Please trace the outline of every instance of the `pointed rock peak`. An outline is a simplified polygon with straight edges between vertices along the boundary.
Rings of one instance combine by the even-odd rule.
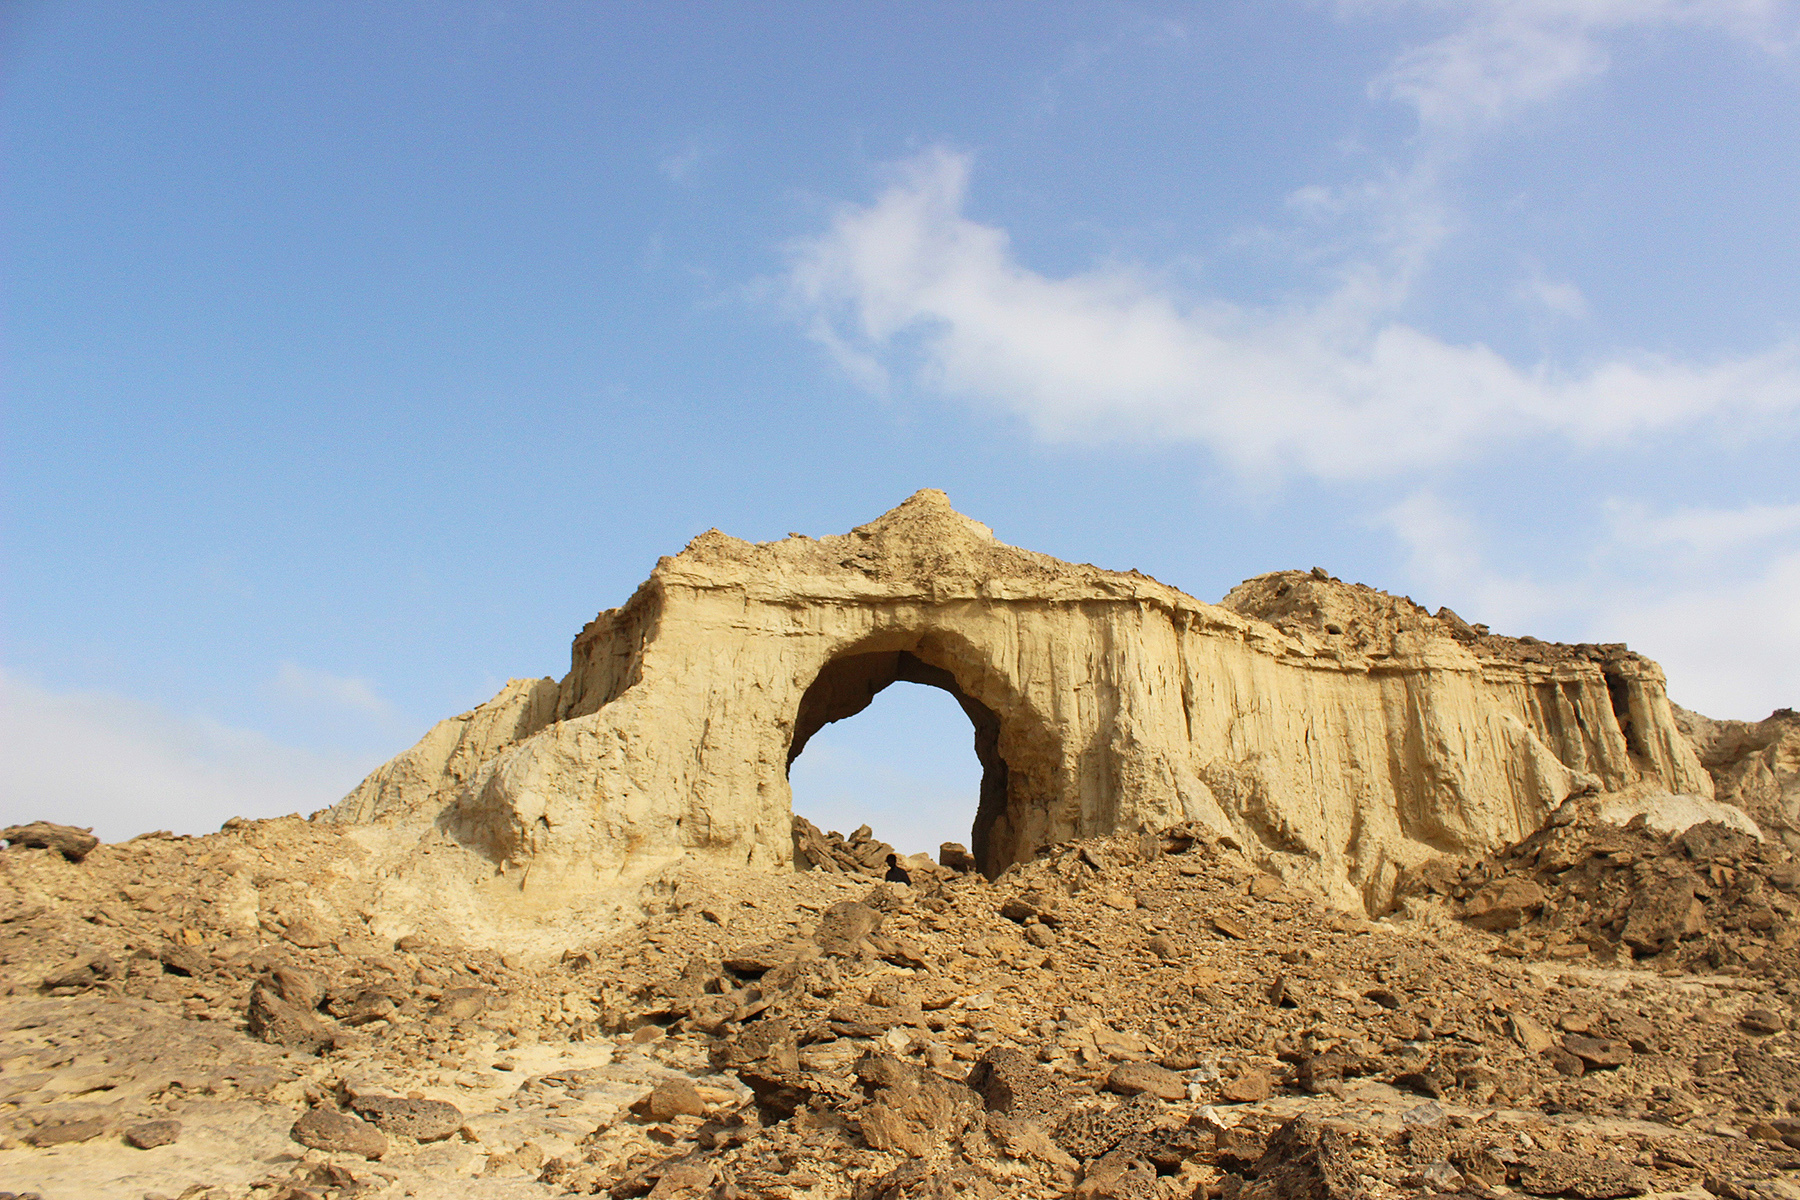
[[[924,488],[916,492],[900,504],[869,523],[854,530],[852,534],[872,538],[891,538],[896,536],[913,539],[941,538],[949,532],[959,540],[972,539],[986,541],[996,540],[991,528],[957,511],[944,491],[934,488]]]

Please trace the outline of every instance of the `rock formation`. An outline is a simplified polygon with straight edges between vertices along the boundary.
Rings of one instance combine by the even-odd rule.
[[[1688,737],[1715,783],[1716,799],[1740,807],[1763,828],[1780,836],[1790,849],[1800,850],[1800,714],[1791,708],[1779,709],[1760,722],[1714,720],[1676,706],[1674,711],[1679,729]]]
[[[1006,545],[930,489],[850,534],[753,545],[711,530],[659,564],[624,607],[603,612],[576,637],[565,678],[512,682],[490,703],[438,725],[416,746],[379,769],[334,810],[334,819],[445,834],[485,856],[523,890],[568,895],[642,877],[685,855],[780,870],[794,861],[788,766],[823,724],[853,716],[896,680],[946,689],[968,713],[984,774],[969,844],[989,877],[1062,841],[1196,822],[1238,838],[1267,869],[1355,909],[1384,905],[1401,870],[1434,855],[1487,852],[1525,836],[1570,794],[1631,789],[1712,796],[1712,781],[1675,725],[1658,666],[1618,645],[1563,646],[1507,637],[1316,570],[1258,576],[1211,606],[1143,575],[1069,563]]]

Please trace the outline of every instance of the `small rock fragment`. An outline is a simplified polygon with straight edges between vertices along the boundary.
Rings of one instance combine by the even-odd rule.
[[[1502,931],[1519,927],[1543,908],[1548,899],[1541,887],[1533,881],[1514,877],[1506,877],[1488,884],[1466,902],[1463,912],[1463,920],[1476,927],[1492,931]]]
[[[127,1128],[123,1135],[126,1142],[135,1148],[146,1150],[173,1143],[178,1140],[181,1130],[180,1122],[172,1119],[157,1119],[136,1124]]]
[[[1173,1102],[1185,1099],[1187,1094],[1187,1083],[1179,1074],[1154,1064],[1137,1062],[1121,1064],[1112,1071],[1106,1080],[1105,1089],[1121,1095],[1130,1096],[1147,1093],[1163,1100]]]
[[[1753,1008],[1746,1011],[1739,1020],[1739,1026],[1747,1032],[1757,1035],[1768,1035],[1781,1032],[1786,1028],[1785,1023],[1780,1016],[1770,1010],[1762,1008]]]
[[[1630,1049],[1625,1043],[1611,1039],[1595,1038],[1571,1034],[1562,1039],[1564,1048],[1581,1060],[1587,1070],[1600,1070],[1617,1068],[1630,1059]]]
[[[97,1117],[87,1119],[49,1122],[34,1129],[24,1139],[28,1144],[40,1148],[86,1142],[106,1132],[106,1123]]]
[[[633,1110],[650,1121],[663,1122],[679,1115],[704,1116],[709,1110],[696,1085],[689,1079],[667,1079],[658,1084],[645,1096],[632,1106]]]
[[[1221,1099],[1231,1103],[1257,1103],[1268,1099],[1272,1093],[1273,1081],[1267,1071],[1251,1068],[1243,1071],[1234,1078],[1221,1086],[1219,1094]]]
[[[386,1153],[388,1145],[385,1135],[375,1127],[351,1115],[324,1107],[312,1109],[298,1119],[290,1130],[290,1137],[302,1145],[318,1150],[356,1154],[371,1160],[379,1159]]]

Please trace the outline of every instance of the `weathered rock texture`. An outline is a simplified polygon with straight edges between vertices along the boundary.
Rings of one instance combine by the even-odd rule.
[[[1489,636],[1484,628],[1318,572],[1261,575],[1210,606],[1136,572],[1111,572],[1004,545],[935,491],[925,491],[850,534],[753,545],[711,530],[657,567],[624,607],[603,612],[574,640],[571,671],[562,680],[512,681],[492,702],[436,726],[418,745],[378,770],[333,811],[340,821],[429,825],[488,856],[524,889],[597,887],[692,854],[778,869],[794,861],[787,766],[823,724],[854,715],[896,680],[944,688],[969,714],[984,776],[970,840],[981,869],[991,875],[1057,841],[1197,821],[1234,834],[1271,869],[1353,906],[1385,902],[1399,869],[1438,854],[1486,851],[1523,837],[1569,794],[1641,786],[1711,796],[1713,783],[1674,724],[1659,667],[1620,646],[1564,646]]]
[[[1742,808],[1765,829],[1779,835],[1790,849],[1800,850],[1800,714],[1791,708],[1779,709],[1760,722],[1717,720],[1677,707],[1673,709],[1679,729],[1692,741],[1701,761],[1714,780],[1716,798]]]

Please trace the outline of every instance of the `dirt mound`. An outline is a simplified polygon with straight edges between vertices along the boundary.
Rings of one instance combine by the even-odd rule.
[[[1311,633],[1352,654],[1394,654],[1404,635],[1449,637],[1487,658],[1520,663],[1553,664],[1588,661],[1616,674],[1624,664],[1647,665],[1650,661],[1630,651],[1624,643],[1554,643],[1527,636],[1514,637],[1493,634],[1486,624],[1471,624],[1445,606],[1433,613],[1407,596],[1397,596],[1361,583],[1346,583],[1317,566],[1309,572],[1292,570],[1267,573],[1238,584],[1220,602],[1220,606],[1271,624],[1288,633]]]

